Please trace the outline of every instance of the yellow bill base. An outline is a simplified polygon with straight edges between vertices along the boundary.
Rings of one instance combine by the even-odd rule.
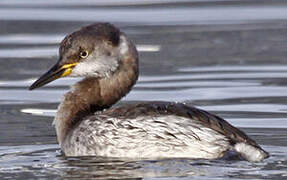
[[[72,72],[72,68],[78,64],[79,63],[74,63],[70,64],[67,64],[62,66],[61,69],[65,69],[64,73],[60,76],[63,77],[70,75]]]

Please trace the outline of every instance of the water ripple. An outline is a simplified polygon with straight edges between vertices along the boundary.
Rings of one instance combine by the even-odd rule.
[[[202,7],[198,8],[185,6],[187,7],[173,8],[174,13],[170,13],[170,9],[161,7],[160,8],[146,9],[129,9],[131,8],[121,9],[113,8],[105,9],[81,8],[77,8],[77,14],[74,9],[58,8],[54,9],[42,8],[17,8],[1,9],[0,14],[0,20],[29,20],[52,21],[84,21],[82,22],[90,21],[94,21],[123,22],[128,23],[165,25],[170,24],[176,25],[181,24],[230,24],[251,23],[255,21],[282,20],[287,20],[287,8],[284,6],[275,6],[247,7],[233,6],[212,8],[206,7]]]

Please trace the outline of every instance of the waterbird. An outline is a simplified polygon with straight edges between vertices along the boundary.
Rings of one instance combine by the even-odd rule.
[[[240,158],[253,162],[261,161],[270,155],[242,131],[233,126],[223,119],[213,114],[184,103],[159,101],[143,102],[118,106],[112,106],[130,91],[137,80],[139,75],[138,53],[135,46],[122,31],[110,23],[101,22],[86,26],[66,36],[60,44],[58,61],[51,69],[32,84],[29,89],[33,90],[61,77],[83,77],[64,96],[58,108],[54,121],[58,142],[65,156],[97,156],[127,158],[190,158],[215,159],[223,157],[229,152],[235,152]]]

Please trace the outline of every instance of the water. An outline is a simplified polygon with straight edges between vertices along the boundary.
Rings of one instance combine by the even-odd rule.
[[[286,179],[287,173],[287,119],[287,63],[286,59],[287,39],[287,2],[283,0],[274,1],[217,0],[168,1],[132,1],[128,0],[114,1],[92,1],[88,0],[58,1],[27,1],[1,0],[0,5],[0,163],[0,179],[70,179],[87,178],[110,179],[192,179]],[[62,155],[56,141],[55,131],[51,124],[61,97],[77,79],[60,79],[41,89],[30,92],[26,88],[56,61],[58,44],[65,35],[82,26],[101,20],[110,21],[118,26],[135,42],[140,53],[140,79],[130,94],[123,99],[121,103],[131,101],[160,100],[185,102],[217,114],[243,130],[260,144],[271,154],[271,158],[259,163],[251,163],[244,161],[222,159],[216,160],[170,159],[136,161],[132,159],[117,159],[93,157],[67,158]]]

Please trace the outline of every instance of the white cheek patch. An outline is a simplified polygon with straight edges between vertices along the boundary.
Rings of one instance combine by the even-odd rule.
[[[119,46],[120,54],[123,55],[128,52],[129,47],[129,43],[125,36],[123,35],[121,35],[120,38],[120,45]]]
[[[103,77],[107,77],[113,72],[117,69],[118,65],[118,61],[115,57],[105,56],[101,56],[96,58],[92,57],[91,57],[77,64],[70,75],[70,76],[75,77],[84,76]]]
[[[101,55],[97,55],[92,53],[88,58],[77,64],[70,75],[70,76],[75,77],[84,76],[103,77],[107,77],[118,68],[119,64],[119,58],[122,56],[126,55],[129,51],[130,42],[128,40],[125,36],[126,35],[120,35],[120,42],[118,52],[119,54],[116,53],[114,56]],[[96,52],[102,50],[100,49],[95,49],[94,51]]]

